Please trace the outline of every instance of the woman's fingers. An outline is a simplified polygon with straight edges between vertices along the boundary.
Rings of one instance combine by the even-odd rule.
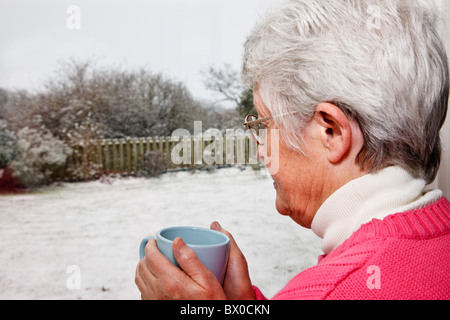
[[[230,249],[227,270],[224,282],[223,288],[228,299],[231,300],[254,300],[255,296],[252,284],[250,279],[247,262],[245,258],[233,237],[230,233],[222,228],[218,222],[213,222],[211,225],[211,229],[224,233],[230,238]]]
[[[173,245],[174,255],[182,270],[171,263],[158,249],[155,240],[150,240],[145,249],[145,256],[139,263],[137,267],[135,281],[141,293],[142,299],[161,300],[179,300],[222,299],[226,298],[222,288],[215,277],[200,261],[192,250],[179,238],[175,240]]]

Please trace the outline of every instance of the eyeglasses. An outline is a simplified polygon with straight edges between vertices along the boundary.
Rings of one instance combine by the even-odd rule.
[[[266,127],[264,123],[270,120],[273,120],[273,117],[269,117],[261,119],[258,119],[258,117],[254,115],[249,115],[245,118],[245,122],[244,125],[250,133],[250,134],[252,138],[257,144],[258,145],[262,145],[262,139],[261,134],[265,131]]]
[[[264,123],[271,120],[285,116],[294,114],[298,113],[295,110],[294,112],[283,114],[275,117],[273,116],[265,118],[259,119],[258,118],[258,117],[254,115],[248,115],[245,119],[244,125],[250,133],[250,134],[252,138],[257,144],[258,145],[264,145],[263,142],[263,136],[266,132],[266,126]]]

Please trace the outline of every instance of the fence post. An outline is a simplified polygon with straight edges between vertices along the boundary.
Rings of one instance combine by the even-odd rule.
[[[117,152],[116,148],[117,140],[113,140],[111,141],[112,149],[112,160],[113,164],[112,165],[112,171],[115,175],[117,172],[117,157],[116,152]]]
[[[174,166],[172,166],[171,157],[171,138],[166,137],[164,138],[166,150],[166,163],[168,169],[169,167],[169,169]]]
[[[109,174],[110,169],[109,166],[109,160],[110,162],[109,155],[109,141],[105,140],[103,142],[104,146],[105,164],[105,171]]]
[[[102,149],[102,140],[98,140],[97,143],[97,162],[100,168],[100,175],[103,175],[104,171],[103,168],[104,168],[103,164]]]
[[[139,166],[140,170],[143,170],[144,168],[144,158],[145,160],[144,153],[144,148],[145,140],[144,138],[140,138],[139,140],[140,158],[139,156],[140,161]]]
[[[224,163],[224,143],[225,139],[222,137],[216,137],[214,141],[215,145],[215,157],[216,165],[223,165]]]
[[[131,139],[128,137],[127,136],[126,143],[127,161],[127,171],[128,175],[131,175],[132,170],[131,165],[132,167],[131,160]]]
[[[118,173],[123,174],[125,165],[124,158],[124,149],[123,147],[124,141],[123,139],[119,139],[118,141],[119,149],[119,164]]]
[[[194,157],[195,149],[195,145],[194,140],[195,138],[196,137],[192,136],[190,138],[190,160],[190,169],[193,170],[195,163],[195,155]]]
[[[137,144],[137,140],[135,137],[133,140],[132,138],[133,154],[133,168],[135,173],[137,173],[138,169],[138,153]]]
[[[240,136],[236,136],[236,165],[241,165],[245,164],[245,136],[239,135]]]

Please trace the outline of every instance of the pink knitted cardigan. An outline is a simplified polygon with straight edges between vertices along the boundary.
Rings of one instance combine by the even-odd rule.
[[[370,300],[374,299],[391,300],[425,300],[450,299],[450,202],[443,198],[438,201],[422,209],[391,215],[381,221],[376,219],[364,225],[342,244],[328,255],[319,257],[319,264],[304,271],[291,280],[273,299],[278,300],[300,300],[304,299],[323,300]],[[266,299],[258,288],[254,287],[255,293],[258,300]]]

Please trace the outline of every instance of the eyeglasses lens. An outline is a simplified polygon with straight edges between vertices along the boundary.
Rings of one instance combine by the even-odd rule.
[[[264,129],[264,125],[261,123],[254,123],[256,124],[252,124],[248,125],[248,129],[250,132],[253,138],[258,144],[261,143],[260,132]],[[249,116],[247,119],[248,122],[256,121],[259,119],[255,116]]]

